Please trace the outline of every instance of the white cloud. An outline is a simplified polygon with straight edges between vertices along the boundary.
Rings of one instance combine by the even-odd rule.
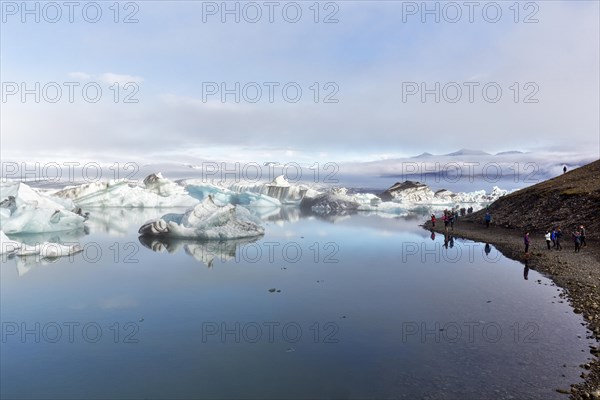
[[[138,76],[123,74],[117,74],[109,72],[100,74],[92,74],[84,72],[69,72],[68,75],[70,77],[82,81],[96,80],[110,85],[117,83],[120,85],[123,85],[127,83],[134,83],[138,84],[142,82],[143,78]]]
[[[123,74],[107,73],[102,74],[97,77],[102,81],[110,85],[117,83],[123,85],[129,83],[135,83],[139,84],[143,81],[142,77],[130,75]]]
[[[84,72],[70,72],[68,75],[72,78],[79,80],[90,80],[92,77],[93,76]]]

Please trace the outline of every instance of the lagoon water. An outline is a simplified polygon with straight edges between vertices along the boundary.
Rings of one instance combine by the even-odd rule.
[[[456,239],[444,246],[444,235],[432,235],[418,226],[424,216],[383,217],[375,214],[318,218],[287,210],[265,217],[266,235],[256,240],[219,243],[140,241],[136,230],[145,220],[164,214],[166,210],[98,210],[91,215],[89,232],[18,238],[30,242],[52,239],[81,242],[86,252],[58,260],[3,259],[0,268],[2,337],[0,357],[1,397],[29,399],[106,398],[316,398],[397,398],[456,399],[563,398],[555,389],[580,381],[581,365],[588,357],[588,343],[581,316],[574,314],[551,281],[498,253],[492,246],[486,255],[485,244]]]

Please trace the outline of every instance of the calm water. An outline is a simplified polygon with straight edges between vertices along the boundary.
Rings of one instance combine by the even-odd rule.
[[[216,243],[138,241],[137,228],[147,219],[164,214],[165,210],[128,211],[110,210],[93,213],[88,232],[19,238],[31,242],[50,239],[79,240],[86,248],[85,253],[51,262],[32,259],[4,259],[0,268],[2,336],[1,373],[1,398],[440,398],[563,398],[554,390],[579,381],[579,365],[587,359],[589,342],[581,319],[557,296],[562,292],[535,271],[524,271],[523,264],[504,258],[492,246],[486,256],[484,244],[455,240],[444,247],[444,237],[419,229],[420,217],[383,218],[372,214],[321,219],[301,216],[292,209],[266,216],[266,235],[255,241]]]

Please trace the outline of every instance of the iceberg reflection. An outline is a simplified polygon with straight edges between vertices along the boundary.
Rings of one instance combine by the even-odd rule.
[[[257,241],[261,237],[253,237],[220,241],[214,240],[197,240],[181,239],[162,237],[140,236],[137,238],[143,246],[155,252],[167,252],[172,254],[178,252],[182,247],[186,253],[209,268],[212,268],[215,260],[221,260],[221,262],[226,262],[235,259],[237,252],[240,247]]]

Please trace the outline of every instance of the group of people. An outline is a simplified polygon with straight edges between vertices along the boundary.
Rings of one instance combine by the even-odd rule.
[[[558,226],[554,226],[551,230],[547,230],[545,234],[545,240],[547,245],[547,249],[550,250],[554,249],[561,252],[563,248],[561,242],[563,235],[561,228]],[[587,246],[586,239],[586,231],[584,226],[581,225],[572,231],[571,235],[574,245],[574,252],[580,252],[581,248]],[[524,236],[525,253],[528,253],[529,245],[530,243],[529,232],[526,232]]]
[[[561,230],[558,226],[550,230],[546,231],[545,237],[547,244],[549,250],[553,248],[557,250],[562,250],[562,246],[560,242],[563,235]],[[587,246],[586,239],[586,231],[584,225],[579,225],[581,226],[575,228],[572,232],[571,235],[574,245],[574,252],[580,252],[581,248]]]
[[[444,223],[445,229],[447,232],[449,226],[452,231],[454,227],[454,223],[458,221],[459,216],[459,212],[457,211],[453,211],[446,209],[445,209],[441,218]],[[435,214],[431,214],[431,219],[432,227],[435,227],[436,219],[436,218]],[[461,213],[462,211],[464,209],[461,209]]]

